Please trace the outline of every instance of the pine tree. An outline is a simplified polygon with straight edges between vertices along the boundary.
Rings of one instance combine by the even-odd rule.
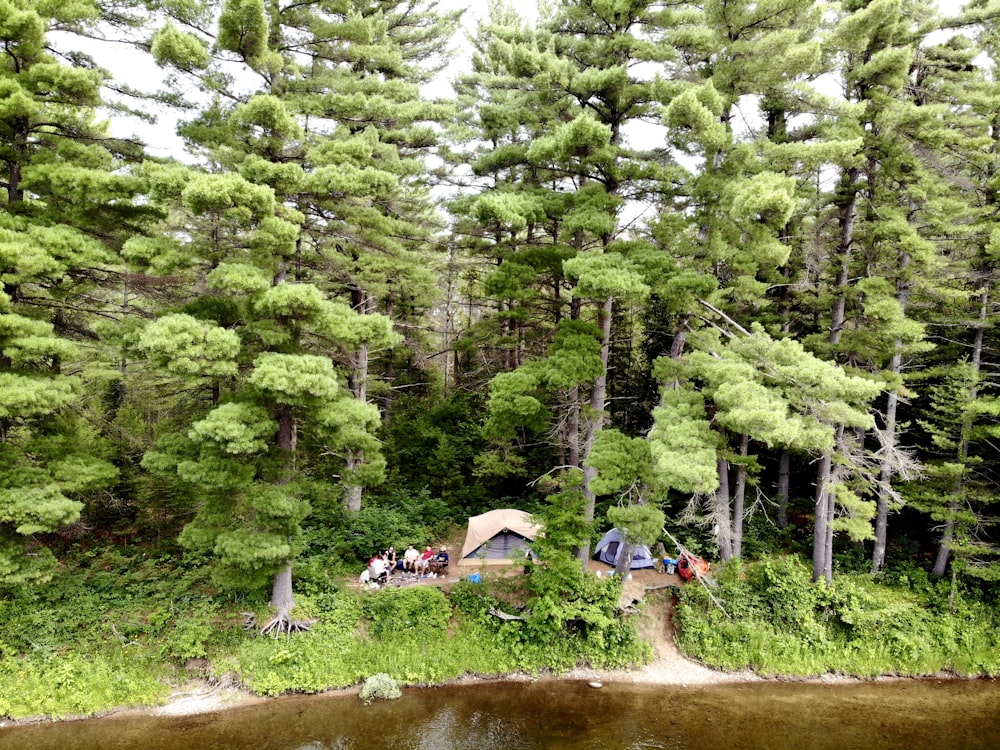
[[[661,275],[661,287],[653,290],[655,296],[666,300],[674,319],[671,349],[658,353],[679,360],[685,351],[689,334],[696,332],[707,310],[716,310],[736,321],[773,320],[771,289],[788,286],[782,274],[794,245],[793,223],[801,226],[799,181],[822,166],[843,144],[817,142],[808,129],[790,136],[786,121],[783,129],[775,124],[791,111],[801,115],[819,99],[806,80],[821,70],[820,49],[815,37],[819,16],[813,3],[771,3],[713,2],[666,12],[661,20],[665,43],[673,46],[682,65],[680,75],[659,85],[667,142],[686,169],[669,191],[663,214],[651,228],[654,238],[676,261],[676,268]],[[710,524],[718,529],[717,541],[722,559],[740,555],[745,491],[757,466],[747,435],[733,434],[714,421],[717,479],[699,487],[711,486]],[[768,130],[760,133],[740,124],[743,109],[767,113]],[[672,412],[667,403],[688,406],[688,399],[662,393],[661,417]],[[653,426],[660,441],[665,426]]]
[[[996,400],[987,353],[991,346],[996,287],[996,261],[998,246],[996,183],[997,179],[998,100],[996,76],[989,66],[977,66],[974,59],[981,54],[995,60],[998,42],[992,25],[982,21],[991,12],[988,4],[972,4],[954,25],[965,26],[978,37],[978,45],[962,34],[929,48],[917,73],[921,97],[949,106],[947,156],[942,156],[949,182],[964,201],[953,211],[947,229],[951,242],[949,276],[955,296],[939,299],[932,325],[951,330],[957,318],[965,334],[941,337],[944,343],[915,378],[922,385],[921,398],[915,405],[917,421],[928,437],[925,481],[906,488],[909,501],[928,515],[935,529],[942,529],[932,573],[944,577],[950,562],[954,583],[960,574],[994,579],[998,572],[994,527],[995,517],[986,466],[995,457],[989,439],[996,431]]]
[[[48,578],[55,564],[51,553],[41,548],[25,550],[37,533],[54,531],[79,519],[84,502],[94,491],[114,485],[119,473],[106,456],[100,434],[85,418],[98,419],[83,407],[85,392],[106,377],[96,320],[119,313],[109,294],[119,279],[117,250],[130,233],[141,227],[150,210],[133,202],[141,182],[128,169],[128,160],[140,155],[136,145],[112,138],[97,117],[105,75],[86,56],[63,49],[61,59],[47,36],[52,28],[83,31],[99,19],[98,7],[85,2],[49,6],[6,0],[0,4],[0,37],[4,51],[0,67],[0,276],[0,465],[0,583],[20,583]]]
[[[516,332],[507,366],[537,368],[524,354],[540,355],[555,334],[554,346],[562,351],[571,338],[560,338],[570,320],[577,335],[585,323],[596,337],[599,368],[586,380],[572,380],[549,404],[554,410],[560,466],[582,470],[586,522],[593,520],[595,497],[589,486],[596,473],[585,462],[607,417],[610,336],[616,301],[624,309],[640,302],[648,290],[635,264],[626,255],[648,244],[622,237],[624,200],[641,197],[662,170],[656,162],[642,160],[626,146],[622,132],[627,123],[649,113],[649,85],[634,76],[629,68],[652,55],[652,46],[639,38],[637,30],[650,23],[649,2],[592,5],[566,2],[530,30],[511,13],[498,13],[497,24],[484,28],[477,76],[465,84],[470,92],[476,85],[491,98],[478,114],[478,124],[493,148],[476,162],[473,168],[493,181],[468,209],[493,242],[490,251],[502,256],[498,270],[491,274],[491,289],[509,295],[502,303],[502,330]],[[546,316],[529,328],[523,315],[530,309],[543,310]],[[579,555],[588,557],[588,544],[580,544]]]
[[[274,575],[272,601],[278,615],[264,629],[278,631],[305,627],[288,614],[294,605],[291,574],[301,520],[309,513],[309,499],[330,493],[328,475],[336,472],[349,509],[360,508],[361,488],[379,483],[385,470],[375,435],[380,415],[368,398],[370,356],[400,342],[389,318],[376,310],[376,299],[390,310],[393,290],[415,293],[428,282],[411,250],[425,234],[426,207],[414,178],[421,163],[414,157],[434,142],[425,123],[442,113],[420,102],[415,82],[425,76],[419,65],[454,21],[403,3],[281,7],[245,0],[224,2],[214,39],[167,24],[154,35],[152,50],[160,63],[199,78],[215,101],[180,129],[185,141],[212,166],[204,175],[179,169],[151,170],[151,176],[178,224],[167,229],[181,241],[137,244],[128,249],[134,261],[152,267],[180,263],[204,296],[147,329],[142,348],[169,369],[190,360],[195,373],[174,372],[180,377],[215,378],[212,408],[180,441],[168,436],[165,447],[148,457],[148,464],[205,487],[207,501],[181,537],[188,545],[216,552],[222,582],[247,585],[264,575]],[[237,62],[262,84],[246,94],[211,61],[209,46],[222,58]],[[201,348],[218,346],[207,372]],[[225,471],[211,471],[227,460],[233,464]],[[330,455],[340,456],[340,466],[327,463]]]
[[[892,484],[894,476],[914,471],[910,451],[900,444],[897,414],[904,364],[928,348],[923,321],[914,318],[912,300],[939,296],[935,281],[944,269],[941,238],[946,236],[949,220],[960,207],[931,155],[949,140],[945,105],[928,99],[912,78],[912,71],[920,71],[921,45],[935,23],[932,9],[925,2],[876,2],[847,5],[831,37],[830,50],[836,60],[847,106],[836,119],[836,128],[863,139],[853,162],[843,162],[835,196],[830,203],[836,234],[824,239],[831,249],[830,281],[819,279],[817,304],[830,304],[829,328],[811,339],[811,346],[844,363],[878,373],[888,385],[884,419],[874,435],[878,444],[878,472],[857,472],[877,499],[874,529],[864,537],[874,539],[872,566],[878,571],[884,563],[889,509],[899,505],[899,494]],[[832,533],[836,524],[837,500],[830,490],[817,493],[817,533],[814,542],[814,576],[832,577]],[[854,453],[865,463],[865,435],[840,434],[837,452]],[[826,471],[827,464],[846,465],[824,458],[816,485],[836,488],[839,479]]]

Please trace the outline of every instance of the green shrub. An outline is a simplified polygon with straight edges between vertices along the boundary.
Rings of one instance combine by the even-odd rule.
[[[115,655],[79,652],[57,655],[29,655],[0,658],[0,716],[7,716],[15,719],[40,716],[56,718],[89,714],[119,706],[153,705],[168,693],[164,670],[151,664],[142,654],[121,651]]]
[[[451,618],[451,606],[439,588],[427,586],[414,586],[397,589],[390,588],[370,593],[363,601],[363,612],[369,622],[368,631],[373,637],[383,640],[398,638],[424,638],[443,635]]]
[[[433,533],[421,516],[396,507],[381,507],[376,504],[368,504],[355,514],[346,514],[337,509],[317,514],[308,520],[303,539],[311,556],[322,558],[329,564],[341,564],[356,565],[362,561],[367,561],[375,551],[384,549],[391,545],[402,551],[408,543],[421,544],[433,539]]]
[[[751,668],[768,674],[813,675],[834,671],[862,677],[891,673],[918,676],[950,669],[963,674],[994,674],[999,667],[997,619],[979,600],[958,598],[949,610],[947,591],[936,584],[914,588],[888,586],[867,574],[837,575],[832,586],[812,583],[807,566],[792,556],[726,566],[719,572],[716,594],[730,617],[715,606],[702,586],[684,586],[675,612],[680,650],[712,665],[726,669]]]
[[[395,700],[402,696],[402,692],[396,680],[384,673],[378,673],[366,679],[359,692],[359,699],[367,706],[376,699],[389,700]]]

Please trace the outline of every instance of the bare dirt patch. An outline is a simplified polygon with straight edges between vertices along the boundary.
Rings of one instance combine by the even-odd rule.
[[[715,670],[682,655],[677,649],[672,615],[675,590],[681,586],[698,584],[685,582],[676,574],[659,573],[651,569],[633,571],[624,583],[620,603],[621,608],[636,607],[640,636],[653,647],[654,660],[647,665],[631,670],[598,670],[578,667],[566,676],[571,679],[585,679],[589,681],[695,685],[756,681],[761,678],[748,671],[726,672]],[[589,570],[605,575],[614,569],[599,562],[591,562]]]

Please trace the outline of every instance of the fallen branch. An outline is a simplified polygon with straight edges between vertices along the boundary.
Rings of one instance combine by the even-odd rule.
[[[488,613],[499,618],[500,619],[506,621],[524,621],[525,618],[520,616],[509,614],[493,608],[489,608]]]
[[[644,592],[648,592],[660,590],[670,588],[676,588],[678,584],[672,583],[663,584],[649,587],[644,587]]]
[[[728,619],[732,618],[725,609],[722,604],[712,593],[709,589],[706,579],[695,566],[690,567],[695,577],[704,588],[712,602],[725,614]],[[673,541],[681,555],[685,555],[691,558],[697,557],[679,542],[663,527],[662,532]],[[715,582],[708,579],[713,585]]]

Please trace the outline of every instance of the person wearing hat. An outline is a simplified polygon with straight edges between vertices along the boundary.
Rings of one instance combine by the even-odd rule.
[[[430,570],[437,575],[443,575],[447,569],[449,561],[449,555],[447,547],[442,546],[430,563]]]

